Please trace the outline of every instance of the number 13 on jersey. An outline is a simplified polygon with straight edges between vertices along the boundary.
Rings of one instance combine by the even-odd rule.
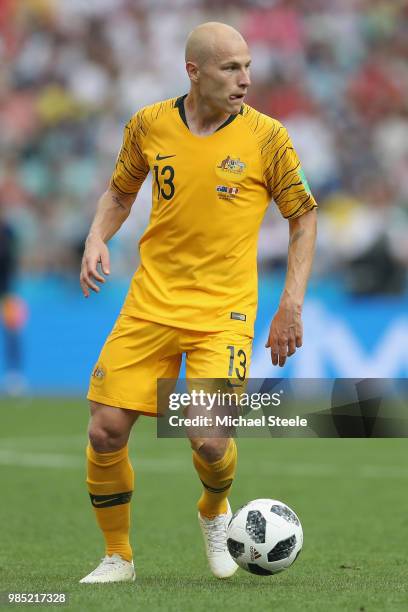
[[[175,192],[175,188],[173,180],[175,173],[173,166],[169,165],[166,165],[160,170],[157,164],[154,167],[154,176],[155,184],[157,188],[157,198],[159,201],[161,197],[167,200],[171,200],[173,197]]]

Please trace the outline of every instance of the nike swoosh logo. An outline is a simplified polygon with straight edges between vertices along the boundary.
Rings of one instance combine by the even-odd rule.
[[[115,501],[119,498],[113,497],[115,498],[106,499],[102,501],[99,501],[93,500],[93,505],[100,505],[105,504],[112,501]]]
[[[156,155],[156,160],[158,161],[174,157],[177,155],[173,154],[175,155],[170,155],[162,156],[159,154]]]

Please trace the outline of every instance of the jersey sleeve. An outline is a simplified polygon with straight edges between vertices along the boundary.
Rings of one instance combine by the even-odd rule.
[[[268,140],[261,150],[265,170],[264,177],[267,186],[283,217],[290,219],[298,217],[317,206],[316,202],[312,194],[301,166],[300,161],[285,127],[279,123],[272,131]]]
[[[136,196],[141,186],[149,171],[149,167],[142,150],[142,141],[145,133],[141,114],[140,112],[135,114],[125,127],[124,132],[123,142],[117,158],[115,169],[110,181],[110,186],[117,191],[123,194]]]

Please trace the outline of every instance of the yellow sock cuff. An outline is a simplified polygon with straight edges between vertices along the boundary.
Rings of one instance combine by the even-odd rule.
[[[127,493],[133,491],[134,485],[134,473],[128,455],[128,445],[114,452],[106,453],[97,453],[89,443],[86,450],[87,457],[87,478],[88,490],[90,494],[100,496],[109,496],[112,494],[118,494]]]
[[[100,465],[106,466],[113,465],[117,463],[128,456],[128,445],[126,445],[120,449],[112,452],[100,453],[94,450],[90,443],[88,443],[86,450],[87,459],[93,463]]]

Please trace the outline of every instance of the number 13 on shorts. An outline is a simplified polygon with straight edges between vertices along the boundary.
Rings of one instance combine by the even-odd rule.
[[[247,368],[247,356],[245,350],[241,348],[237,348],[233,345],[229,345],[226,347],[229,352],[229,362],[228,377],[235,377],[242,381],[246,380]]]

